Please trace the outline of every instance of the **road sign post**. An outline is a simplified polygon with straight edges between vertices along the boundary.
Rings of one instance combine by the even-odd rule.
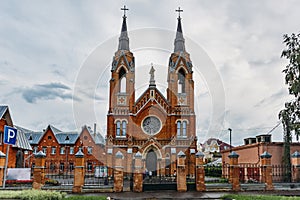
[[[17,129],[9,126],[4,125],[4,143],[7,144],[6,158],[4,171],[3,182],[3,188],[5,188],[6,177],[7,173],[7,169],[8,161],[9,151],[10,145],[15,145],[16,143],[17,133]]]

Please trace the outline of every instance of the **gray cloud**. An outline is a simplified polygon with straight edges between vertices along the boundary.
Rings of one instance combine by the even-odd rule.
[[[35,103],[39,100],[51,100],[59,98],[64,100],[73,99],[70,91],[71,89],[67,86],[61,83],[50,83],[48,84],[37,84],[30,88],[26,88],[22,90],[22,97],[29,103]]]
[[[120,9],[123,5],[116,1],[93,1],[85,2],[84,6],[80,3],[69,0],[65,1],[52,1],[46,5],[39,1],[29,2],[25,1],[3,0],[0,4],[0,18],[3,19],[0,25],[0,53],[1,57],[0,66],[1,70],[0,79],[0,103],[6,103],[10,105],[17,124],[30,128],[35,128],[41,118],[43,124],[64,122],[58,126],[71,127],[73,114],[70,102],[74,83],[80,66],[95,47],[110,38],[119,34],[121,28],[122,16]],[[216,65],[224,82],[226,97],[226,109],[231,111],[225,114],[224,134],[227,134],[227,128],[240,129],[259,126],[270,127],[278,121],[278,110],[288,95],[283,80],[282,69],[285,65],[280,58],[280,53],[283,49],[282,38],[283,33],[299,32],[299,21],[290,19],[299,19],[298,0],[282,0],[222,1],[215,2],[210,0],[197,1],[193,0],[181,1],[184,36],[189,37],[202,46]],[[128,16],[128,29],[133,30],[148,27],[154,27],[171,30],[175,30],[177,14],[173,11],[178,7],[178,2],[153,0],[144,2],[134,1],[125,2],[129,9]],[[110,72],[108,71],[99,86],[82,90],[77,100],[88,98],[96,100],[98,104],[95,108],[100,122],[106,123],[106,109],[109,88],[108,83]],[[211,109],[209,96],[204,90],[200,95],[198,103],[199,110],[197,117],[197,128],[202,139],[210,121]],[[136,67],[145,63],[150,54],[141,52],[136,54]],[[205,64],[195,62],[198,53],[190,51],[191,47],[187,47],[194,65],[201,67]],[[99,58],[96,63],[95,74],[104,69],[108,63],[102,63]],[[25,117],[22,109],[26,106],[32,110],[32,114]],[[103,60],[112,58],[115,52],[106,50],[108,55]],[[166,66],[169,55],[165,54],[161,63]],[[246,133],[241,131],[238,138],[241,143]],[[131,48],[136,40],[129,34]],[[148,61],[156,63],[160,56],[153,56],[153,60]],[[51,105],[45,100],[52,100],[56,105]],[[42,84],[44,80],[51,80],[52,83]],[[199,86],[199,80],[195,79],[195,86]],[[170,41],[166,40],[171,46],[173,42],[173,37]],[[119,39],[115,39],[115,49]],[[81,109],[87,110],[86,104]],[[141,84],[148,83],[148,75],[146,81]]]
[[[282,88],[278,91],[265,98],[261,100],[256,104],[255,103],[254,107],[260,107],[265,106],[272,103],[277,102],[277,101],[283,99],[281,98],[287,95],[287,90]]]

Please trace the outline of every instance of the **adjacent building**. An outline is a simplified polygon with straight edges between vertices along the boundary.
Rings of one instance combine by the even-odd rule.
[[[0,106],[0,151],[5,154],[7,154],[7,148],[9,147],[8,163],[8,167],[11,168],[19,167],[23,167],[24,157],[24,152],[27,152],[32,150],[31,146],[30,145],[23,132],[19,130],[18,129],[16,143],[15,145],[8,145],[3,142],[4,140],[4,128],[5,124],[7,126],[14,127],[13,121],[8,106]]]
[[[81,132],[74,131],[69,132],[65,132],[58,129],[51,125],[48,125],[44,131],[40,132],[36,132],[20,128],[25,134],[29,142],[32,147],[33,151],[25,154],[25,167],[31,167],[35,165],[35,161],[34,154],[42,150],[46,155],[46,168],[48,173],[54,173],[71,172],[74,170],[75,162],[75,154],[80,150],[84,153],[85,157],[85,166],[87,170],[92,172],[96,166],[103,166],[105,159],[105,141],[102,135],[89,127],[83,125]]]

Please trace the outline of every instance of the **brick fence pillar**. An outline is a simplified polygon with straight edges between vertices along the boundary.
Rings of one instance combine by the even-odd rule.
[[[296,151],[292,154],[291,158],[292,170],[293,168],[292,173],[292,182],[299,182],[300,180],[300,153],[297,151]]]
[[[266,190],[271,190],[275,189],[273,187],[272,176],[272,172],[271,159],[272,155],[265,151],[264,153],[260,155],[261,159],[261,164],[262,180],[266,185]]]
[[[115,160],[114,173],[114,192],[122,192],[123,190],[123,177],[124,179],[123,170],[124,169],[123,162],[124,157],[123,155],[120,151],[118,151],[115,156]]]
[[[72,191],[74,193],[82,193],[82,190],[84,183],[85,170],[84,165],[84,155],[82,151],[80,149],[75,155],[75,164],[74,177],[74,181]]]
[[[3,180],[4,174],[5,162],[6,156],[1,150],[0,152],[0,186],[3,186]]]
[[[239,156],[236,152],[232,151],[229,155],[230,170],[229,175],[229,181],[232,185],[232,190],[235,191],[239,191],[240,189],[239,172],[238,158]]]
[[[45,183],[45,160],[46,154],[41,151],[40,151],[36,154],[35,155],[35,165],[33,171],[33,186],[32,184],[33,189],[41,189],[42,187]]]
[[[188,191],[187,190],[186,177],[186,168],[185,163],[186,155],[181,151],[180,151],[177,156],[177,191],[182,192]]]
[[[133,191],[136,192],[142,192],[143,190],[143,171],[142,154],[139,152],[138,151],[135,155],[135,164],[134,169],[133,186]]]
[[[196,160],[196,190],[199,191],[204,191],[206,190],[205,181],[205,174],[203,158],[204,158],[204,154],[202,152],[198,152],[195,154]]]

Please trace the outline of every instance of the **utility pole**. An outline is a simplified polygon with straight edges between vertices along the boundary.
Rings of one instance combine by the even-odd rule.
[[[229,133],[230,147],[230,154],[232,151],[232,137],[231,132],[232,134],[232,129],[230,128],[228,128]]]

